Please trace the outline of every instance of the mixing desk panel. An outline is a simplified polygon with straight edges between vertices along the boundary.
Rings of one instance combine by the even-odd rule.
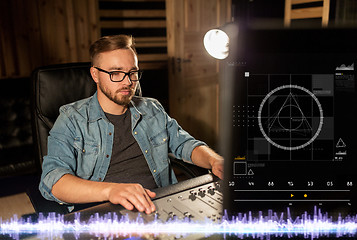
[[[213,222],[219,222],[223,216],[223,196],[221,186],[221,181],[210,174],[207,174],[202,176],[184,181],[174,185],[154,190],[157,194],[153,201],[156,207],[156,211],[151,214],[147,214],[136,211],[131,211],[127,210],[120,205],[116,205],[109,203],[105,203],[80,211],[80,221],[86,221],[95,215],[103,216],[108,213],[114,213],[120,216],[128,216],[130,220],[135,220],[139,216],[146,222],[157,220],[164,222],[177,219],[182,220],[186,218],[195,221],[203,221],[210,220]],[[75,217],[76,213],[72,213],[65,216],[65,221],[73,221]]]

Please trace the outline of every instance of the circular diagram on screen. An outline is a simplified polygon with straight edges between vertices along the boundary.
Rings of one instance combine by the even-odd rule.
[[[274,89],[265,96],[260,105],[258,113],[258,123],[261,132],[267,141],[278,148],[286,150],[296,150],[301,149],[312,143],[320,133],[323,125],[323,111],[320,103],[314,94],[307,89],[303,87],[295,85],[285,85]]]

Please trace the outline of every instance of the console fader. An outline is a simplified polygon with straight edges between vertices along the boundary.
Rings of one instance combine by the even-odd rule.
[[[158,199],[154,200],[154,203],[157,208],[156,216],[162,221],[166,221],[175,218],[175,217],[179,219],[189,218],[196,221],[202,221],[209,219],[213,221],[217,221],[221,220],[223,213],[222,207],[223,203],[223,196],[221,191],[221,187],[219,182],[210,182],[194,187],[190,188],[186,188],[184,191],[180,191],[174,194],[168,195]],[[212,177],[209,175],[207,180],[208,180]]]
[[[108,213],[115,213],[120,216],[123,215],[127,215],[130,220],[135,220],[139,216],[146,222],[150,222],[156,220],[164,222],[176,219],[181,220],[187,218],[193,221],[203,221],[210,220],[214,222],[220,222],[223,216],[223,197],[221,184],[223,183],[211,174],[207,174],[195,178],[180,182],[177,184],[154,190],[156,193],[156,197],[152,200],[156,207],[156,211],[154,213],[150,214],[141,213],[137,211],[130,211],[125,209],[120,205],[116,205],[109,203],[105,203],[80,211],[80,221],[87,221],[95,215],[103,216]],[[65,216],[65,221],[73,221],[75,217],[75,213],[70,213]]]

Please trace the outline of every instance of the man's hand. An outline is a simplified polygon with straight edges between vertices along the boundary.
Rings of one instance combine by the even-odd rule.
[[[218,157],[213,159],[211,163],[211,167],[212,173],[221,179],[223,179],[224,167],[224,161],[222,157],[220,156]]]
[[[108,199],[111,203],[115,204],[119,204],[129,210],[134,210],[134,206],[138,211],[143,212],[145,211],[146,214],[150,214],[151,212],[155,211],[155,206],[151,200],[151,199],[157,195],[155,193],[147,189],[145,189],[139,184],[112,183],[108,195]]]
[[[94,202],[109,201],[114,204],[120,204],[128,210],[132,210],[135,208],[139,211],[149,214],[155,210],[155,206],[151,200],[156,194],[148,189],[144,189],[140,184],[132,184],[101,182],[87,180],[68,174],[64,174],[52,188],[53,195],[60,200],[69,203],[87,203]]]

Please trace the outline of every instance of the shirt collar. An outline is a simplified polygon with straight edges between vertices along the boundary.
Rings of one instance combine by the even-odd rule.
[[[91,99],[90,98],[88,114],[89,118],[88,121],[90,122],[94,122],[102,118],[105,119],[107,119],[99,103],[97,95],[97,92],[95,92],[95,93]]]
[[[94,122],[102,118],[107,120],[107,118],[99,103],[97,95],[97,91],[90,100],[89,105],[88,116],[89,114],[89,122]],[[141,115],[143,115],[139,109],[138,110],[139,97],[134,96],[129,104],[130,112],[131,110],[132,115],[136,121],[140,119]]]

